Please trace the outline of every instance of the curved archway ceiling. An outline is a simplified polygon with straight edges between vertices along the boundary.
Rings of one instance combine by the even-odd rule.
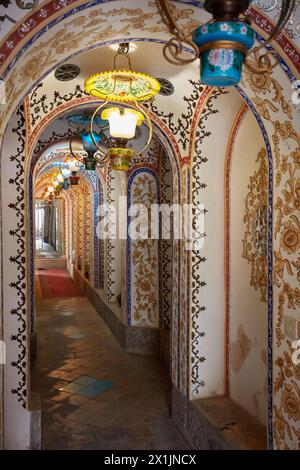
[[[15,2],[7,0],[4,0],[1,5],[4,13],[1,22],[0,39],[4,38],[15,26],[16,23],[22,20],[27,15],[32,12],[33,8],[41,6],[42,0],[34,0],[19,2]],[[280,6],[281,2],[272,0],[253,0],[252,5],[268,19],[275,23],[278,18]],[[300,45],[300,32],[299,21],[296,20],[299,16],[300,4],[299,1],[292,16],[285,29],[285,32],[290,39],[294,40],[296,44]],[[69,0],[68,4],[72,2]]]
[[[53,131],[59,129],[61,133],[64,137],[51,145],[41,154],[35,168],[36,188],[41,180],[49,173],[49,180],[45,187],[49,183],[55,171],[64,160],[70,156],[69,139],[66,134],[71,130],[74,136],[72,143],[73,151],[80,156],[85,156],[86,152],[83,150],[83,146],[81,140],[77,134],[77,127],[79,127],[76,122],[78,115],[80,122],[82,116],[90,117],[94,112],[96,105],[84,105],[78,106],[71,109],[67,109],[64,113],[49,123],[40,138],[42,141],[44,135],[51,135]],[[137,129],[136,135],[131,141],[129,146],[137,151],[144,147],[144,143],[147,139],[148,133],[147,124],[145,123]],[[48,78],[51,81],[53,77],[48,77],[43,83],[44,92],[48,90],[46,87]],[[153,139],[157,139],[155,131]],[[85,122],[82,127],[87,127]],[[72,101],[70,101],[70,108],[72,105]]]
[[[176,83],[182,74],[190,73],[192,79],[197,77],[198,68],[198,64],[192,64],[185,67],[179,67],[168,63],[163,57],[163,44],[155,42],[145,42],[140,41],[131,43],[130,52],[130,56],[133,70],[143,73],[162,79],[170,81],[168,85],[171,90],[174,86],[176,94]],[[84,87],[84,83],[87,78],[94,74],[112,69],[113,58],[115,53],[114,46],[112,45],[91,50],[72,58],[68,63],[78,66],[80,69],[80,73],[74,80],[64,81],[58,81],[55,77],[55,71],[51,72],[42,82],[42,89],[47,91],[47,97],[53,96],[55,91],[59,91],[61,95],[69,91],[74,93],[74,87],[79,86],[85,96]],[[124,67],[128,64],[124,60]],[[170,93],[164,93],[166,97]],[[122,67],[121,60],[119,66]],[[40,96],[40,90],[38,89],[38,93]]]

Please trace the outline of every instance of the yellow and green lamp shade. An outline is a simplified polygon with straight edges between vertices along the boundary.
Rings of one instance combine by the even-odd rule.
[[[92,75],[92,76],[85,81],[85,91],[90,94],[102,100],[107,100],[117,102],[131,102],[146,101],[152,99],[160,90],[160,83],[155,78],[148,75],[136,72],[122,70],[124,71],[109,71]]]

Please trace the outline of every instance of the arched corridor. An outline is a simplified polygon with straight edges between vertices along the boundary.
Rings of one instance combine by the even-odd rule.
[[[170,384],[165,369],[158,360],[152,357],[135,356],[125,353],[101,318],[97,314],[89,301],[81,293],[62,270],[41,271],[38,278],[46,278],[38,282],[37,288],[41,295],[37,309],[37,320],[38,338],[37,359],[34,363],[32,373],[32,390],[42,396],[42,442],[45,449],[187,449],[188,445],[170,418],[171,395]],[[59,276],[60,282],[54,283],[46,279],[53,276]],[[63,283],[59,292],[52,292],[51,284],[56,286]]]
[[[211,21],[208,5],[224,8],[228,1],[46,0],[25,11],[17,2],[4,4],[0,15],[0,449],[300,450],[299,4],[291,11],[289,22],[270,45],[263,42],[278,19],[280,6],[270,7],[268,0],[232,2],[236,9],[247,3],[249,20]],[[239,35],[261,48],[244,63],[240,80],[215,86],[204,79],[206,47],[195,43],[221,23],[221,36],[240,28]],[[245,62],[247,47],[230,41],[210,50],[208,73],[220,67],[223,80],[231,67],[238,69],[237,56]],[[187,41],[182,49],[172,40],[168,22],[173,15]],[[169,57],[180,53],[187,59],[178,66]],[[276,62],[265,71],[259,70],[269,59]]]

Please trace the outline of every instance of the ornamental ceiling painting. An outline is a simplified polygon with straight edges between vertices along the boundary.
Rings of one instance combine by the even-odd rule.
[[[11,348],[18,346],[19,359],[13,361],[5,394],[10,405],[25,416],[28,399],[28,358],[26,342],[33,310],[27,288],[32,282],[25,265],[33,266],[32,254],[27,252],[20,231],[32,234],[32,221],[23,201],[30,201],[33,189],[32,181],[37,175],[43,188],[56,170],[51,165],[65,156],[67,139],[75,133],[65,116],[83,109],[94,109],[96,101],[84,92],[83,83],[89,74],[108,69],[116,42],[131,40],[133,67],[171,83],[172,95],[160,94],[147,107],[154,125],[154,138],[142,163],[134,160],[127,179],[119,181],[105,168],[90,178],[85,173],[82,183],[65,197],[67,210],[66,252],[75,246],[75,268],[88,272],[94,288],[104,288],[107,301],[118,301],[121,292],[119,319],[126,326],[157,328],[164,326],[171,329],[171,375],[174,388],[190,401],[225,393],[224,355],[228,346],[224,340],[224,320],[226,313],[224,289],[227,273],[223,271],[224,247],[223,233],[231,230],[223,210],[228,196],[224,175],[230,179],[230,166],[226,169],[245,115],[251,113],[263,144],[244,194],[244,226],[240,236],[239,257],[248,275],[248,285],[258,294],[266,312],[268,343],[264,345],[263,359],[267,372],[267,420],[269,448],[292,449],[299,447],[300,398],[299,369],[292,361],[293,343],[285,331],[285,317],[299,311],[299,163],[300,145],[299,110],[292,102],[292,83],[299,78],[300,61],[298,48],[300,43],[299,2],[285,32],[274,47],[281,56],[281,63],[269,74],[260,75],[245,68],[240,85],[230,90],[206,87],[200,84],[197,64],[177,68],[164,62],[162,48],[170,33],[158,17],[156,2],[147,0],[137,7],[137,2],[54,0],[50,2],[3,2],[4,15],[0,17],[0,32],[4,40],[0,51],[1,71],[6,86],[6,106],[0,105],[2,153],[11,157],[1,171],[4,190],[3,208],[4,264],[9,274],[4,286],[4,306],[12,318],[7,337]],[[149,242],[97,242],[94,227],[97,221],[96,209],[98,201],[112,201],[120,194],[127,195],[128,201],[151,203],[161,201],[186,204],[191,200],[196,206],[205,203],[206,229],[198,235],[206,240],[203,250],[186,249],[188,240],[173,240],[169,243]],[[173,1],[172,8],[177,20],[187,33],[209,18],[199,2]],[[253,2],[257,34],[262,34],[278,16],[279,1],[257,0]],[[80,68],[79,76],[69,81],[58,81],[54,70],[66,61]],[[253,345],[244,329],[240,327],[236,339],[245,363]],[[134,145],[138,146],[146,138],[143,128]],[[23,308],[15,315],[18,302]],[[237,371],[244,365],[238,361]],[[216,258],[223,261],[216,266]],[[25,282],[15,282],[16,277]]]

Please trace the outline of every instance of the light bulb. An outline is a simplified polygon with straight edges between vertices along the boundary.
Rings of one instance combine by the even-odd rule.
[[[53,186],[56,187],[60,184],[59,183],[57,179],[55,181],[54,179]]]
[[[121,109],[117,107],[109,108],[104,110],[101,115],[102,119],[106,119],[109,121],[110,133],[112,137],[117,138],[132,139],[135,135],[137,125],[141,125],[145,117],[139,112],[135,110],[129,108]]]
[[[57,180],[60,184],[61,183],[65,180],[64,179],[62,174],[58,174],[57,176]]]
[[[48,190],[49,193],[53,193],[54,191],[54,187],[52,186],[48,186],[47,190]]]

